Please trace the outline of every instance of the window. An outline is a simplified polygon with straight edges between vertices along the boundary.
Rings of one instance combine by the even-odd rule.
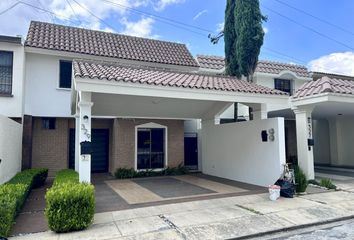
[[[42,127],[43,129],[47,129],[52,130],[56,128],[56,119],[54,118],[42,118]]]
[[[0,94],[2,94],[11,95],[12,91],[12,86],[13,66],[13,52],[4,51],[0,51]]]
[[[137,140],[137,170],[148,169],[155,169],[164,168],[165,158],[165,129],[161,128],[139,128],[137,134],[138,139]]]
[[[275,89],[285,92],[290,93],[288,94],[292,95],[291,80],[283,79],[275,79]]]
[[[71,88],[72,72],[72,62],[70,61],[64,61],[62,60],[58,63],[60,63],[60,69],[59,84],[59,88]]]

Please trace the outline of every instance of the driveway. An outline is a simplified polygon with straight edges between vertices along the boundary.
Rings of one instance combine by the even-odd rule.
[[[266,189],[261,187],[206,175],[202,174],[192,174],[180,176],[173,176],[157,177],[117,180],[108,174],[93,174],[92,178],[92,182],[95,186],[96,208],[96,213],[100,213],[116,211],[168,204],[196,201],[236,196],[241,196],[253,194],[264,193]],[[49,230],[46,219],[44,215],[45,204],[45,200],[44,196],[47,188],[52,184],[50,178],[46,185],[38,189],[34,189],[29,196],[22,211],[18,217],[12,231],[12,235],[35,233]]]
[[[187,174],[189,175],[155,177],[117,180],[107,175],[96,175],[93,181],[96,191],[96,213],[137,208],[149,206],[154,206],[171,203],[194,201],[219,198],[233,196],[239,196],[252,194],[263,193],[267,191],[265,188],[257,186],[220,178],[201,174]]]

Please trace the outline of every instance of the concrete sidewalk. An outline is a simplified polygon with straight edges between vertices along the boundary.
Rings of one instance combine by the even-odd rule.
[[[215,199],[164,205],[96,214],[94,223],[88,230],[64,234],[58,234],[47,232],[15,237],[10,239],[128,239],[224,239],[240,237],[302,226],[308,224],[316,224],[354,216],[354,193],[343,191],[330,192],[306,195],[292,199],[282,198],[275,202],[270,201],[267,194],[262,194]]]

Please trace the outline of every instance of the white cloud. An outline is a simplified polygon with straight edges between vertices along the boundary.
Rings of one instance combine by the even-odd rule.
[[[184,0],[158,0],[154,7],[155,10],[157,11],[161,11],[165,9],[166,7],[170,5],[183,3],[186,1]]]
[[[310,61],[308,65],[310,70],[312,71],[329,72],[334,73],[354,76],[354,52],[343,52],[333,53],[328,55],[322,56],[320,58]]]
[[[108,31],[113,32],[120,32],[121,28],[126,26],[126,19],[128,19],[129,13],[126,9],[118,5],[110,4],[107,3],[102,0],[76,0],[82,7],[77,4],[74,0],[34,0],[25,2],[39,8],[45,9],[54,13],[54,15],[24,4],[20,4],[15,7],[4,14],[0,16],[0,35],[15,35],[20,34],[24,36],[27,34],[28,27],[31,20],[59,23],[87,28],[91,29]],[[151,4],[151,0],[114,0],[115,3],[134,8]],[[17,0],[0,0],[0,10],[6,9],[17,2]],[[144,30],[140,35],[147,37],[146,32],[152,33],[152,23],[147,24],[145,19],[145,25],[149,27],[148,31]],[[93,16],[84,8],[88,9],[99,18]],[[141,19],[136,23],[141,25]],[[108,25],[102,21],[109,22]],[[97,18],[104,19],[101,21]],[[68,5],[68,1],[72,6]],[[121,21],[125,19],[125,23]],[[130,22],[128,23],[132,24],[135,22]]]
[[[122,32],[123,34],[135,36],[140,37],[145,37],[158,38],[158,36],[156,35],[152,35],[152,26],[154,22],[155,21],[151,18],[146,18],[144,17],[139,20],[140,21],[135,22],[131,22],[126,19],[124,19],[123,18],[122,23],[125,27],[125,30]]]
[[[224,30],[224,22],[217,24],[217,32],[220,32]]]
[[[266,35],[269,31],[270,30],[266,27],[263,27],[263,30]]]
[[[193,18],[193,20],[197,20],[198,18],[204,14],[205,14],[209,11],[205,9],[196,14]]]

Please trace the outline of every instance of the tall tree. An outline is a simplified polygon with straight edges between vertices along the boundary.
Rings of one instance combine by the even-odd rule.
[[[264,33],[262,26],[262,21],[267,20],[261,13],[259,4],[259,0],[235,0],[235,6],[234,17],[236,33],[236,44],[234,49],[236,53],[236,56],[239,69],[239,72],[249,80],[251,80],[254,72],[257,65],[258,59],[260,52],[261,46],[263,45]],[[225,38],[225,45],[227,40],[226,38]]]
[[[236,49],[237,41],[237,33],[235,19],[235,7],[236,1],[234,0],[227,0],[227,3],[225,13],[225,19],[223,35],[224,35],[225,49],[225,70],[227,75],[240,77],[241,75],[240,66],[239,68],[237,53]]]
[[[262,26],[262,22],[268,19],[260,13],[259,0],[227,0],[227,3],[225,13],[225,21],[224,30],[216,36],[208,36],[215,45],[224,36],[225,48],[225,59],[226,73],[227,75],[241,77],[241,74],[250,80],[256,67],[261,47],[263,45],[264,33]]]

